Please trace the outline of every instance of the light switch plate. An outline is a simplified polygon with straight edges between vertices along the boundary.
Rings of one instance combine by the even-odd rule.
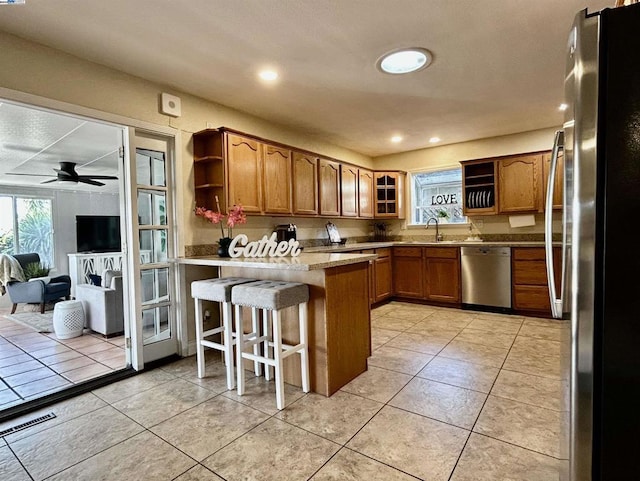
[[[179,97],[166,93],[161,93],[161,113],[175,117],[179,117],[181,114],[181,100]]]

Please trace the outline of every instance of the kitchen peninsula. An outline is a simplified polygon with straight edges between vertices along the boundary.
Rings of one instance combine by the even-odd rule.
[[[369,262],[375,259],[375,254],[303,253],[297,257],[251,258],[223,258],[216,256],[183,257],[175,260],[182,269],[189,265],[218,267],[219,276],[235,276],[259,279],[301,282],[309,285],[310,295],[308,307],[310,372],[311,390],[317,393],[329,396],[367,369],[367,359],[371,350],[368,270]],[[298,355],[285,359],[285,382],[301,386]],[[286,323],[289,312],[285,312],[284,333],[285,342],[295,344],[297,340],[297,323]],[[245,314],[244,321],[248,321],[251,317]]]

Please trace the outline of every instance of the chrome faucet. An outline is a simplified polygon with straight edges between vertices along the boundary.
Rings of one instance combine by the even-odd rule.
[[[439,223],[437,219],[432,217],[433,218],[429,218],[426,224],[425,228],[428,229],[431,223],[431,221],[435,221],[436,231],[436,242],[439,242],[443,240],[442,234],[439,233]]]

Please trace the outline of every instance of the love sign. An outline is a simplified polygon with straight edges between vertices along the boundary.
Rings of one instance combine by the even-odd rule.
[[[458,203],[456,194],[440,194],[438,195],[432,196],[431,205],[445,205],[456,204]]]
[[[231,242],[229,248],[229,254],[231,258],[244,257],[258,258],[269,257],[283,257],[288,256],[297,257],[301,252],[298,241],[291,239],[287,241],[276,242],[276,233],[274,232],[269,238],[265,235],[258,241],[249,242],[248,237],[243,234],[237,235]]]

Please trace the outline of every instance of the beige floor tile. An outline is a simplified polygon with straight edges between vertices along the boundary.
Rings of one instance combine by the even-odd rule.
[[[89,379],[113,372],[113,370],[101,364],[93,362],[95,363],[64,372],[61,375],[69,380],[74,383],[77,383]]]
[[[568,431],[568,413],[563,413],[490,395],[473,430],[478,433],[560,459],[566,457],[565,443],[560,434]]]
[[[371,327],[371,335],[372,351],[382,346],[402,333],[401,332],[388,329],[382,329]]]
[[[28,351],[31,356],[37,359],[45,358],[45,357],[49,356],[68,352],[72,351],[70,348],[64,345],[56,343],[57,344],[49,346],[46,348],[34,351],[30,349]]]
[[[363,397],[384,403],[388,402],[395,395],[412,379],[412,376],[391,371],[373,366],[369,366],[367,371],[361,374],[356,378],[341,388],[341,390],[350,393],[359,395]]]
[[[439,356],[468,362],[496,367],[501,367],[509,351],[508,349],[501,348],[460,341],[453,339],[439,354]]]
[[[174,481],[225,481],[205,467],[201,465],[196,465],[185,473],[177,477]]]
[[[136,395],[170,381],[175,379],[175,376],[169,374],[160,369],[153,370],[141,373],[120,381],[97,389],[93,391],[96,396],[108,403],[112,404],[123,399]]]
[[[505,370],[502,369],[491,391],[492,395],[501,397],[558,411],[569,411],[569,390],[568,381],[537,376]]]
[[[468,342],[490,346],[508,349],[512,346],[516,336],[515,334],[496,331],[488,331],[477,329],[467,328],[462,330],[455,340]]]
[[[485,393],[489,393],[494,382],[499,372],[499,368],[465,362],[436,356],[429,364],[416,375],[419,377]]]
[[[62,373],[90,365],[95,364],[95,361],[85,356],[81,356],[72,359],[60,362],[55,364],[52,364],[48,367],[57,373]]]
[[[151,431],[196,460],[201,461],[266,420],[268,415],[242,404],[223,397],[216,397],[175,416],[153,427]]]
[[[40,480],[57,473],[106,449],[140,432],[144,429],[125,416],[109,406],[97,410],[21,439],[10,444],[20,461],[34,479]],[[74,479],[68,477],[60,479]]]
[[[105,341],[99,341],[98,343],[87,345],[89,346],[83,346],[76,349],[78,351],[86,355],[92,355],[96,353],[108,350],[114,348],[113,345]]]
[[[0,446],[0,475],[4,481],[30,481],[31,478],[11,451],[6,445]]]
[[[549,377],[559,379],[568,379],[569,375],[567,368],[569,365],[566,358],[561,357],[562,347],[560,342],[518,336],[515,341],[504,364],[503,368],[508,370],[545,377]]]
[[[118,481],[134,479],[155,480],[171,480],[188,469],[195,464],[193,460],[156,436],[148,432],[142,432],[93,456],[74,466],[50,478],[51,481],[87,480]]]
[[[6,429],[10,426],[32,420],[52,412],[55,413],[56,417],[43,423],[35,424],[28,428],[6,436],[6,438],[9,442],[13,442],[23,438],[51,428],[67,421],[71,419],[76,418],[106,406],[106,403],[99,399],[91,393],[87,393],[59,402],[52,406],[45,407],[2,423],[0,423],[0,430]]]
[[[225,391],[222,395],[236,401],[247,405],[270,415],[275,415],[278,411],[276,404],[275,384],[274,380],[267,381],[262,377],[254,377],[250,379],[248,377],[245,382],[245,394],[238,397],[237,390]],[[285,383],[285,407],[306,395],[301,388]]]
[[[359,481],[363,480],[372,481],[415,481],[415,478],[391,467],[369,458],[347,448],[343,448],[324,466],[312,477],[310,481]]]
[[[196,356],[194,355],[179,360],[167,365],[161,367],[162,370],[171,374],[175,376],[181,377],[186,376],[192,376],[197,373],[197,363]]]
[[[16,374],[9,376],[3,377],[4,382],[11,387],[16,387],[25,384],[33,382],[56,374],[47,367],[41,366],[41,367],[27,371],[27,372]]]
[[[3,358],[0,358],[0,367],[5,367],[26,362],[33,359],[27,354],[21,352],[20,350],[21,354],[16,355]]]
[[[368,365],[382,368],[407,374],[416,375],[434,356],[411,351],[384,346],[374,351],[368,361]]]
[[[467,327],[471,329],[475,329],[512,334],[516,334],[519,330],[522,324],[522,319],[516,320],[483,317],[476,317]]]
[[[127,367],[126,358],[123,352],[122,356],[114,357],[100,362],[113,370],[119,370]]]
[[[456,309],[442,309],[433,313],[433,315],[429,317],[428,321],[435,322],[442,322],[457,329],[464,329],[474,318],[475,313],[468,311],[464,311]]]
[[[70,386],[70,382],[59,375],[55,375],[41,379],[14,387],[14,390],[24,398],[31,397],[36,394],[58,389]]]
[[[137,394],[113,403],[114,407],[146,427],[150,427],[166,420],[184,411],[213,397],[214,393],[181,379],[175,379]]]
[[[402,349],[435,355],[443,349],[450,340],[418,334],[416,333],[406,332],[398,335],[386,344],[387,346]]]
[[[307,479],[337,452],[339,445],[277,419],[272,418],[203,461],[202,463],[225,479],[236,479],[270,481],[296,481]],[[240,464],[237,459],[243,460]]]
[[[560,480],[559,461],[551,457],[540,454],[506,443],[473,433],[468,442],[454,471],[451,481],[488,481],[507,480],[530,481],[555,481]]]
[[[425,321],[418,323],[405,332],[410,333],[419,334],[425,336],[438,338],[442,339],[451,340],[460,333],[461,330],[450,326],[448,327],[442,327],[442,323],[438,322],[436,323]]]
[[[93,345],[103,344],[103,341],[93,336],[89,335],[83,335],[78,337],[62,340],[59,342],[73,349],[77,350],[88,346]]]
[[[563,320],[548,318],[528,317],[524,317],[524,326],[531,326],[548,327],[555,328],[570,329],[572,323],[568,320]]]
[[[221,362],[217,362],[207,361],[205,364],[205,374],[203,378],[197,378],[197,370],[191,372],[189,376],[183,375],[181,378],[217,393],[221,393],[227,391],[226,365]],[[246,371],[247,380],[256,376]]]
[[[419,478],[434,481],[446,481],[451,473],[469,435],[468,431],[415,414],[386,406],[348,443],[347,447]]]
[[[8,366],[0,368],[0,377],[5,378],[37,369],[43,368],[43,364],[35,360],[31,359],[21,363]]]
[[[419,322],[419,321],[407,319],[386,315],[384,316],[378,317],[372,320],[371,323],[372,328],[389,330],[402,332],[410,328]]]
[[[528,324],[525,320],[525,324],[521,328],[518,335],[554,341],[562,341],[571,334],[565,328]]]
[[[339,391],[330,397],[314,394],[310,394],[291,404],[284,410],[277,413],[276,417],[301,428],[340,444],[344,444],[376,414],[383,407],[382,403],[345,392]]]
[[[73,359],[83,356],[84,355],[74,350],[69,350],[69,351],[48,356],[39,359],[40,362],[48,366]]]
[[[470,430],[475,422],[486,398],[485,394],[454,386],[420,378],[414,378],[390,401],[389,405]]]
[[[123,348],[112,346],[108,349],[93,353],[87,355],[97,361],[102,362],[109,359],[118,358],[125,359],[125,352]]]
[[[399,307],[397,308],[391,309],[384,313],[385,317],[390,317],[402,320],[416,323],[430,317],[434,312],[421,309],[410,308],[404,307]]]

